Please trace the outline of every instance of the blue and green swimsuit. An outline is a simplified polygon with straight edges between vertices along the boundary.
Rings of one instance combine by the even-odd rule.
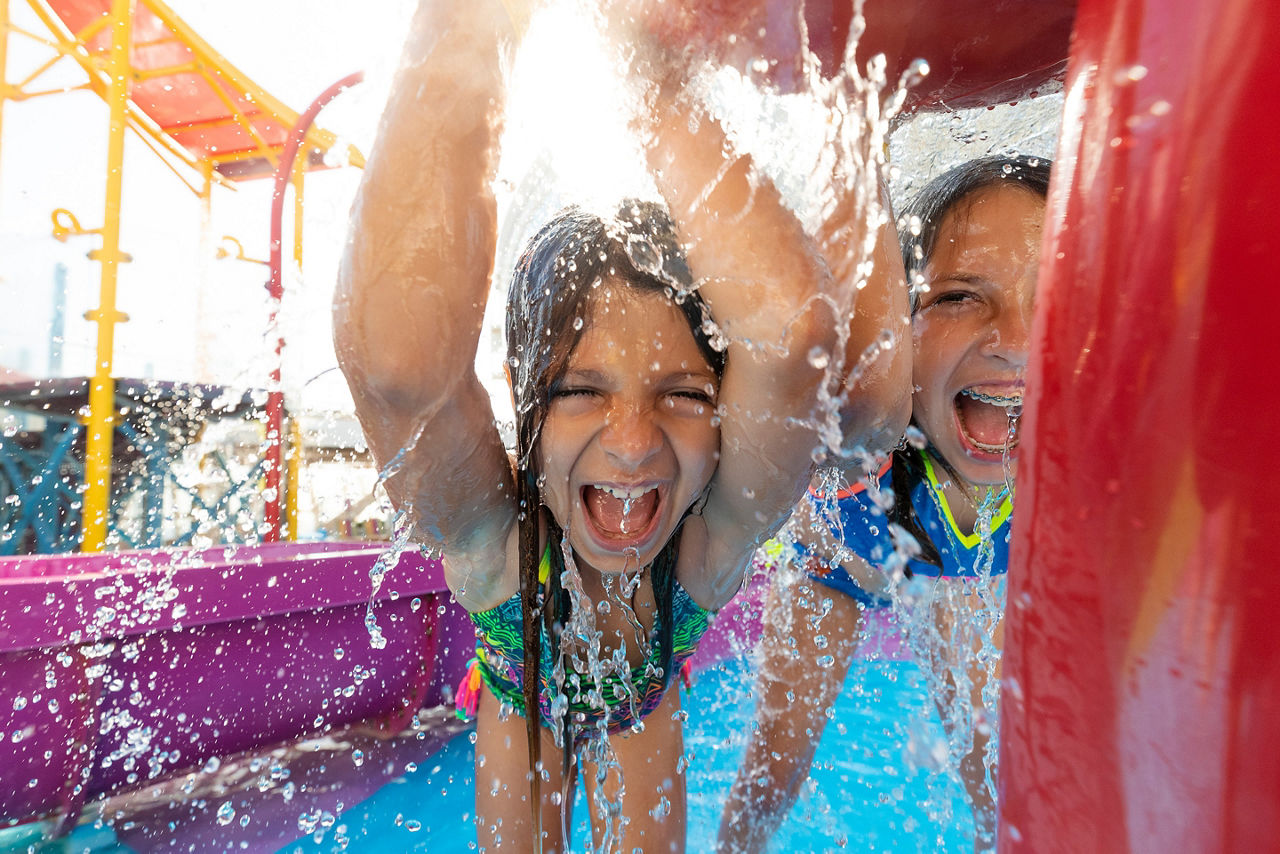
[[[925,452],[921,452],[925,476],[911,485],[910,498],[919,523],[937,548],[943,564],[941,568],[915,559],[909,560],[907,565],[918,577],[975,578],[986,572],[981,533],[963,532],[956,523],[935,472],[936,462]],[[890,522],[885,512],[875,501],[866,484],[861,483],[837,493],[835,497],[839,515],[839,526],[832,525],[832,533],[840,538],[844,546],[874,568],[883,569],[895,555],[895,546],[890,531]],[[867,607],[885,607],[891,604],[885,597],[866,591],[839,565],[831,565],[801,546],[800,553],[808,556],[805,569],[811,577],[827,587],[845,593]],[[1007,494],[996,508],[991,520],[989,575],[995,576],[1007,573],[1011,527],[1012,501]],[[878,475],[876,488],[880,493],[892,494],[892,469],[887,465]],[[810,494],[805,500],[824,503],[825,496]]]
[[[618,673],[608,673],[599,689],[605,707],[588,700],[597,687],[591,676],[567,670],[563,689],[553,685],[555,654],[544,624],[541,629],[540,716],[544,726],[552,727],[551,702],[562,690],[568,699],[568,713],[577,732],[593,731],[607,714],[607,730],[612,734],[631,727],[658,707],[676,672],[680,672],[698,645],[713,613],[699,606],[677,580],[673,579],[671,664],[668,673],[659,673],[662,657],[660,616],[655,620],[646,661],[631,669],[630,678],[637,699],[634,714],[629,692]],[[523,618],[519,593],[494,608],[469,615],[476,629],[477,652],[455,698],[460,716],[474,716],[482,680],[500,701],[510,704],[521,716],[525,716]],[[539,568],[539,581],[545,584],[550,571],[550,549],[543,553]]]

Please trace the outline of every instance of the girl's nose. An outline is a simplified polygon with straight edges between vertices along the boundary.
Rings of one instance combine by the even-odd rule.
[[[629,408],[615,410],[609,413],[599,439],[602,448],[611,459],[621,466],[630,469],[638,469],[658,453],[662,446],[663,436],[650,413]]]
[[[983,352],[988,355],[995,356],[1015,365],[1024,366],[1029,358],[1031,314],[1020,306],[1015,305],[1003,310],[992,325],[983,346]]]

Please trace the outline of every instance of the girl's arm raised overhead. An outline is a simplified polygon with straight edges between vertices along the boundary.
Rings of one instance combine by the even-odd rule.
[[[414,17],[405,50],[357,198],[335,300],[335,345],[377,465],[388,469],[387,490],[399,509],[406,510],[419,538],[444,547],[450,582],[466,607],[486,607],[502,599],[505,543],[515,519],[510,466],[494,424],[489,397],[473,371],[493,262],[497,215],[490,183],[496,160],[503,96],[502,65],[516,37],[506,6],[524,4],[491,0],[424,0]]]
[[[835,281],[857,285],[837,290],[837,298],[851,299],[841,310],[847,318],[848,336],[844,345],[839,388],[842,398],[838,421],[841,450],[859,462],[857,451],[880,452],[890,451],[903,434],[911,415],[911,354],[909,294],[887,189],[878,176],[845,176],[838,168],[832,178],[835,202],[815,237]],[[869,223],[868,201],[877,197],[882,221]]]
[[[783,523],[806,485],[819,435],[812,427],[827,374],[818,353],[832,354],[838,343],[837,318],[830,298],[835,287],[827,260],[767,179],[755,173],[750,158],[733,153],[719,124],[706,115],[692,121],[661,86],[645,143],[655,180],[673,215],[696,282],[715,322],[730,343],[718,403],[723,414],[720,459],[703,513],[709,537],[706,564],[712,570],[703,581],[705,601],[723,604],[739,587],[742,570],[753,551]]]

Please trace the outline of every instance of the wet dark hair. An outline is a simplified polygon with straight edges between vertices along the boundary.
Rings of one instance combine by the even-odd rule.
[[[918,286],[923,280],[924,271],[936,247],[941,227],[947,215],[979,191],[993,187],[1021,187],[1045,200],[1047,196],[1052,162],[1045,158],[1018,155],[1006,157],[997,155],[972,160],[953,168],[930,181],[907,205],[897,221],[902,256],[911,292],[912,315],[918,310]],[[924,463],[919,450],[908,445],[894,450],[892,472],[893,504],[889,514],[890,520],[912,535],[920,546],[919,560],[941,568],[941,557],[936,546],[920,524],[910,500],[911,485],[925,478]]]
[[[697,292],[669,215],[656,203],[626,199],[615,217],[608,220],[573,206],[560,212],[531,239],[516,267],[507,300],[506,333],[516,420],[516,495],[518,510],[519,587],[523,616],[525,717],[532,777],[531,798],[536,834],[540,840],[540,678],[542,627],[554,646],[569,617],[570,599],[561,586],[563,530],[543,507],[536,449],[552,397],[591,318],[595,300],[606,283],[617,283],[641,292],[667,295],[686,319],[700,351],[718,378],[723,374],[726,356],[712,345],[710,314]],[[663,675],[669,678],[672,648],[672,585],[679,540],[679,528],[650,566],[660,628],[659,643]],[[545,591],[539,581],[539,531],[545,520],[552,567]],[[571,716],[565,714],[562,759],[567,776],[572,749]]]

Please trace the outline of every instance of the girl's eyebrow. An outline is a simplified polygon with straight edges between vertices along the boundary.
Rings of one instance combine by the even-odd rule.
[[[992,284],[991,280],[986,277],[976,273],[961,271],[943,272],[930,278],[928,283],[931,284],[948,281],[979,285],[988,285]]]
[[[714,385],[716,381],[714,374],[709,371],[695,371],[681,370],[664,375],[659,381],[661,385],[675,385],[686,381],[690,381],[702,383],[710,382]]]
[[[607,384],[609,380],[606,374],[597,370],[588,368],[573,368],[566,371],[558,384],[563,385],[569,382],[579,382],[598,385]]]

